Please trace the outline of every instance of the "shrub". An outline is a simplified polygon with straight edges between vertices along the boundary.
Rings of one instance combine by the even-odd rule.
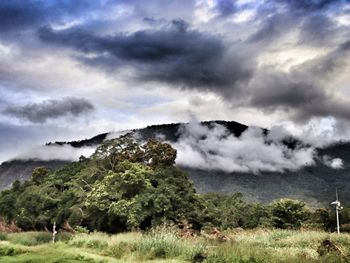
[[[0,241],[8,239],[7,238],[7,234],[2,232],[0,232]]]
[[[103,250],[107,248],[108,248],[108,244],[109,236],[105,234],[101,233],[94,233],[90,234],[78,234],[67,243],[76,247],[83,247],[95,249],[99,250]]]
[[[301,227],[301,223],[309,218],[309,214],[305,207],[305,203],[296,200],[288,199],[282,199],[275,201],[272,205],[272,217],[273,215],[272,222],[274,227],[285,229],[297,229]]]
[[[144,236],[139,242],[135,243],[135,249],[141,257],[146,257],[144,258],[149,259],[162,258],[163,259],[179,257],[180,255],[185,254],[187,249],[185,242],[179,238],[173,230],[168,230],[164,228],[158,228],[153,230]]]
[[[111,245],[108,250],[107,254],[114,257],[118,259],[122,258],[124,255],[129,254],[132,252],[133,248],[132,244],[128,244],[127,242],[118,242],[118,243]]]
[[[72,239],[73,238],[73,234],[72,234],[68,232],[60,232],[56,235],[56,239],[57,241],[66,242]]]
[[[49,232],[24,232],[22,233],[16,233],[8,234],[7,239],[7,240],[11,242],[11,243],[24,245],[29,246],[33,246],[41,244],[48,243],[52,241],[52,234]]]
[[[26,252],[20,249],[5,245],[4,247],[4,245],[0,245],[0,257],[5,256],[13,256],[24,253]]]

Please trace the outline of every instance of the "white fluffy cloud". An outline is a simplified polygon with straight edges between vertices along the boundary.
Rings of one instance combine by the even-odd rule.
[[[220,125],[216,125],[209,127],[199,124],[196,122],[191,122],[190,124],[182,127],[180,140],[173,145],[178,151],[177,164],[194,168],[214,170],[219,170],[227,172],[249,172],[258,173],[262,171],[275,171],[282,172],[286,170],[296,170],[304,166],[314,164],[314,147],[300,147],[293,150],[289,148],[281,142],[281,136],[272,136],[265,138],[261,129],[255,128],[249,128],[238,138],[229,133],[227,129]]]
[[[331,116],[343,125],[349,122],[349,59],[350,54],[348,5],[343,1],[312,1],[308,4],[304,1],[206,0],[168,1],[165,6],[161,0],[147,1],[107,1],[103,0],[49,1],[28,0],[26,7],[15,1],[0,1],[0,14],[14,12],[14,16],[0,16],[0,32],[2,37],[0,43],[0,122],[17,127],[17,134],[26,129],[14,115],[4,114],[3,110],[11,106],[38,104],[43,101],[56,100],[66,97],[82,98],[91,102],[96,108],[94,113],[74,119],[50,118],[49,124],[36,123],[33,131],[25,136],[30,143],[39,145],[48,141],[78,139],[109,131],[139,128],[152,124],[156,124],[188,121],[189,112],[196,114],[200,120],[233,120],[268,128],[288,119],[299,127],[311,118],[327,118]],[[342,134],[346,129],[337,129],[330,133],[316,129],[303,132],[300,137],[313,143],[322,145],[337,138],[349,138],[350,134]],[[24,148],[24,139],[0,129],[0,162],[11,156],[7,141],[11,139],[13,148]],[[51,38],[43,38],[42,33],[51,25]],[[57,135],[57,129],[65,130],[61,135]],[[88,37],[81,42],[82,33]]]
[[[17,155],[14,159],[19,159],[23,160],[30,159],[37,159],[46,161],[53,160],[76,161],[78,160],[80,156],[90,157],[95,150],[95,147],[87,147],[75,148],[69,145],[65,145],[61,146],[52,145],[50,146],[42,146],[30,148],[22,153]]]
[[[342,169],[343,167],[343,160],[339,158],[336,158],[332,159],[328,156],[327,155],[323,156],[323,161],[325,165],[334,169]]]

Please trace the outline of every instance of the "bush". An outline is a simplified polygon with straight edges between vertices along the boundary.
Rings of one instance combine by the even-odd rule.
[[[209,257],[204,261],[202,262],[207,263],[266,263],[265,261],[251,257],[238,257],[230,255],[222,254],[216,254]]]
[[[76,247],[82,247],[95,249],[99,250],[103,250],[107,248],[108,248],[108,246],[109,236],[105,234],[99,233],[94,233],[90,234],[78,234],[67,243],[69,244]]]
[[[119,259],[123,257],[124,255],[129,254],[132,252],[133,248],[132,244],[128,244],[127,242],[120,242],[115,244],[114,244],[109,247],[107,254],[114,257],[115,258]]]
[[[302,222],[309,218],[309,214],[305,207],[305,203],[296,200],[286,199],[282,199],[275,201],[272,205],[272,223],[274,227],[285,229],[297,229],[301,227]]]
[[[85,227],[80,226],[76,226],[74,229],[77,233],[86,234],[88,234],[90,231]]]
[[[151,259],[160,258],[164,259],[173,258],[179,257],[179,256],[187,253],[188,247],[182,239],[177,236],[173,230],[168,230],[164,228],[159,228],[153,230],[144,236],[139,242],[135,243],[135,249],[141,258]]]
[[[59,232],[56,236],[56,241],[66,242],[72,239],[73,238],[73,234],[72,234],[68,232]]]
[[[7,238],[7,234],[2,232],[0,232],[0,241],[8,239]]]
[[[13,256],[24,253],[26,252],[20,249],[9,246],[0,245],[0,257],[5,256]]]
[[[33,246],[41,244],[48,243],[52,241],[52,233],[48,232],[24,232],[20,233],[16,233],[8,234],[7,239],[10,242],[15,244],[19,244],[27,246]]]

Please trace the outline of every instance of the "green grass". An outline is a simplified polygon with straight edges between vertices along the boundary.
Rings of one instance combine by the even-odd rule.
[[[143,234],[138,232],[123,233],[116,235],[109,235],[102,233],[78,234],[73,235],[63,234],[58,235],[59,241],[54,244],[51,241],[51,234],[47,232],[30,232],[5,234],[1,232],[0,239],[0,263],[4,262],[9,263],[14,262],[18,263],[41,262],[49,263],[78,262],[106,263],[111,262],[168,262],[178,263],[182,262],[205,263],[293,263],[298,262],[303,263],[330,262],[350,262],[350,234],[335,235],[324,232],[312,231],[273,230],[259,229],[239,232],[231,231],[225,233],[231,241],[221,242],[202,237],[180,238],[172,229],[160,228]],[[320,256],[317,251],[322,241],[329,238],[341,252],[330,252]]]

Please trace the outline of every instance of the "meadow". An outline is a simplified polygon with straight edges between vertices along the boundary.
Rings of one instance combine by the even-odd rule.
[[[36,232],[0,233],[0,263],[43,262],[47,263],[56,262],[89,262],[93,263],[122,262],[168,262],[178,263],[182,262],[205,263],[249,263],[260,263],[331,262],[349,262],[350,256],[350,235],[307,230],[276,230],[266,229],[244,230],[239,229],[227,231],[221,234],[226,240],[213,235],[204,235],[181,237],[174,229],[159,228],[148,232],[130,232],[112,235],[99,232],[70,234],[66,233],[58,233],[56,243],[52,243],[50,232]]]

